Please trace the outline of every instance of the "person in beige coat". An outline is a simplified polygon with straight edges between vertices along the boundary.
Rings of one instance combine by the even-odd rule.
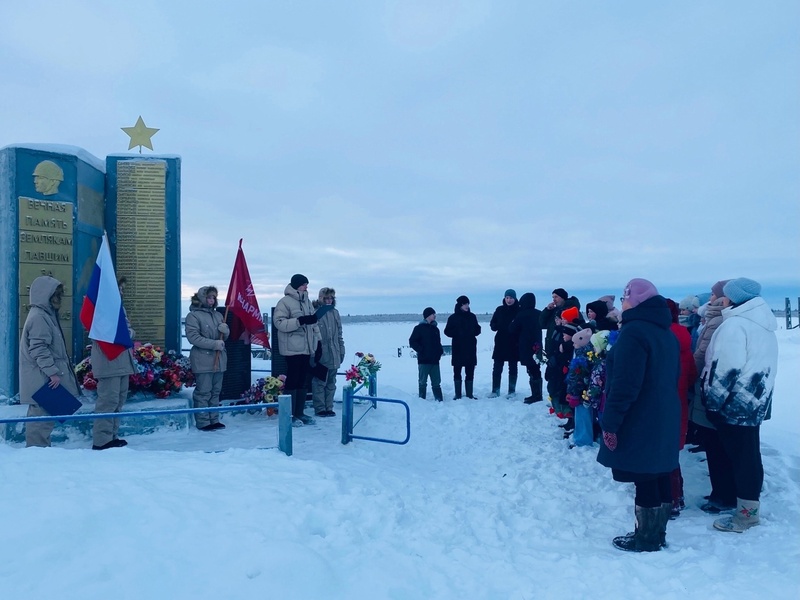
[[[285,289],[284,296],[276,305],[273,320],[277,333],[279,353],[287,359],[287,369],[284,393],[292,396],[292,425],[297,426],[313,423],[313,418],[304,413],[306,393],[306,384],[311,368],[311,361],[322,339],[314,309],[308,298],[308,278],[301,274],[295,274]]]
[[[121,411],[128,395],[130,376],[136,372],[133,356],[132,349],[126,349],[113,360],[109,360],[96,341],[92,339],[91,356],[92,373],[97,381],[97,399],[95,411],[99,413],[117,413]],[[95,419],[93,426],[93,450],[104,450],[110,448],[127,446],[127,441],[118,437],[119,427],[119,419],[112,419]],[[124,277],[118,279],[119,292],[122,298],[126,281]],[[126,324],[132,341],[136,333],[132,330],[125,312]]]
[[[318,319],[318,323],[321,335],[321,353],[317,361],[327,372],[325,381],[315,375],[312,379],[312,396],[315,414],[322,417],[332,417],[337,415],[333,410],[333,404],[336,388],[336,380],[337,372],[344,359],[345,349],[340,313],[335,307],[336,303],[335,290],[329,287],[322,287],[319,292],[319,299],[312,303],[313,307],[319,311],[320,307],[330,306]]]
[[[19,345],[19,367],[20,403],[28,405],[27,417],[45,416],[49,414],[34,401],[32,395],[46,383],[53,389],[61,385],[76,397],[79,393],[79,386],[69,357],[65,340],[59,321],[59,316],[64,290],[63,284],[53,277],[43,276],[35,279],[29,289],[29,311],[24,324]],[[50,447],[51,443],[51,435],[55,422],[30,422],[26,424],[26,446]]]
[[[195,377],[196,384],[193,394],[193,408],[218,407],[223,378],[227,365],[227,355],[224,341],[230,333],[228,325],[223,322],[223,315],[216,310],[218,292],[215,286],[203,286],[192,298],[189,314],[185,317],[185,332],[187,340],[192,346],[190,353],[190,365]],[[218,412],[195,412],[196,427],[202,431],[210,431],[226,428],[220,421]]]
[[[699,439],[706,454],[711,490],[707,497],[708,501],[701,506],[701,510],[711,514],[718,514],[735,506],[736,502],[736,491],[731,460],[724,448],[715,425],[708,420],[705,407],[701,399],[704,380],[699,376],[691,405],[689,418],[696,426]],[[694,354],[694,359],[700,373],[704,372],[707,352],[714,333],[723,322],[722,312],[725,307],[723,287],[730,280],[721,280],[712,285],[710,299],[705,311],[705,325],[700,334]]]

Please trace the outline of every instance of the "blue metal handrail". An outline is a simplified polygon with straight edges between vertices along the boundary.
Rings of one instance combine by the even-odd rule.
[[[146,411],[131,411],[108,413],[84,413],[68,415],[55,415],[31,417],[1,418],[0,424],[10,423],[43,422],[58,421],[62,423],[70,421],[105,419],[111,418],[116,419],[120,418],[141,417],[158,415],[187,414],[210,412],[228,412],[245,409],[279,408],[278,439],[279,449],[288,456],[292,456],[291,395],[279,395],[278,402],[241,405],[235,405],[199,408],[165,409]]]
[[[343,394],[342,435],[342,444],[347,444],[354,439],[356,439],[401,445],[405,445],[410,439],[410,408],[408,404],[401,400],[385,398],[381,398],[374,396],[356,396],[355,393],[363,385],[358,388],[344,388]],[[404,406],[406,413],[406,436],[404,440],[394,440],[365,436],[358,436],[353,434],[354,427],[359,423],[370,410],[376,410],[378,402],[382,402],[400,404]],[[371,404],[355,423],[353,422],[354,398],[370,400]]]

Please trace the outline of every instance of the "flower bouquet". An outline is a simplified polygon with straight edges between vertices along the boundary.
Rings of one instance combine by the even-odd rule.
[[[375,375],[381,368],[381,363],[375,359],[374,355],[370,353],[356,352],[355,355],[359,359],[358,363],[350,366],[345,373],[346,381],[350,383],[351,387],[355,389],[359,386],[369,381],[371,375]]]
[[[130,376],[129,385],[129,393],[145,392],[154,394],[158,398],[165,398],[178,391],[184,386],[189,387],[194,386],[194,376],[189,365],[189,358],[178,355],[173,351],[165,352],[159,347],[151,344],[137,344],[132,349],[136,371]],[[97,389],[97,381],[92,371],[91,357],[87,356],[76,367],[75,371],[79,383],[84,389],[92,391]]]
[[[284,387],[286,375],[280,375],[276,377],[259,378],[249,389],[242,394],[242,402],[239,404],[252,404],[277,402],[279,396]],[[277,413],[277,408],[267,408],[267,416],[271,416]]]

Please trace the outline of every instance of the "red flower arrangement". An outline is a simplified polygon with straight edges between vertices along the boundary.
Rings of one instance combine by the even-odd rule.
[[[159,347],[148,344],[142,344],[136,343],[133,350],[134,363],[137,371],[130,376],[130,382],[129,393],[144,392],[153,394],[158,398],[165,398],[178,391],[184,386],[191,387],[195,385],[194,376],[189,365],[189,358],[178,355],[173,351],[165,352]],[[77,365],[75,371],[80,385],[87,390],[96,390],[97,382],[92,371],[90,355]]]

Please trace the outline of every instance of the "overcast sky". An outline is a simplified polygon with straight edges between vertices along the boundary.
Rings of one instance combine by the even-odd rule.
[[[620,289],[631,277],[646,277],[663,286],[709,285],[719,279],[748,275],[767,285],[800,285],[800,1],[573,2],[421,0],[385,1],[56,1],[0,3],[0,144],[51,143],[76,145],[99,157],[127,151],[129,137],[119,128],[133,126],[140,114],[147,126],[161,129],[152,139],[155,152],[182,156],[182,280],[185,296],[207,283],[227,288],[240,236],[262,306],[274,304],[295,271],[309,276],[312,292],[326,284],[357,306],[359,297],[495,293],[498,301],[507,287],[544,293],[555,287]]]

